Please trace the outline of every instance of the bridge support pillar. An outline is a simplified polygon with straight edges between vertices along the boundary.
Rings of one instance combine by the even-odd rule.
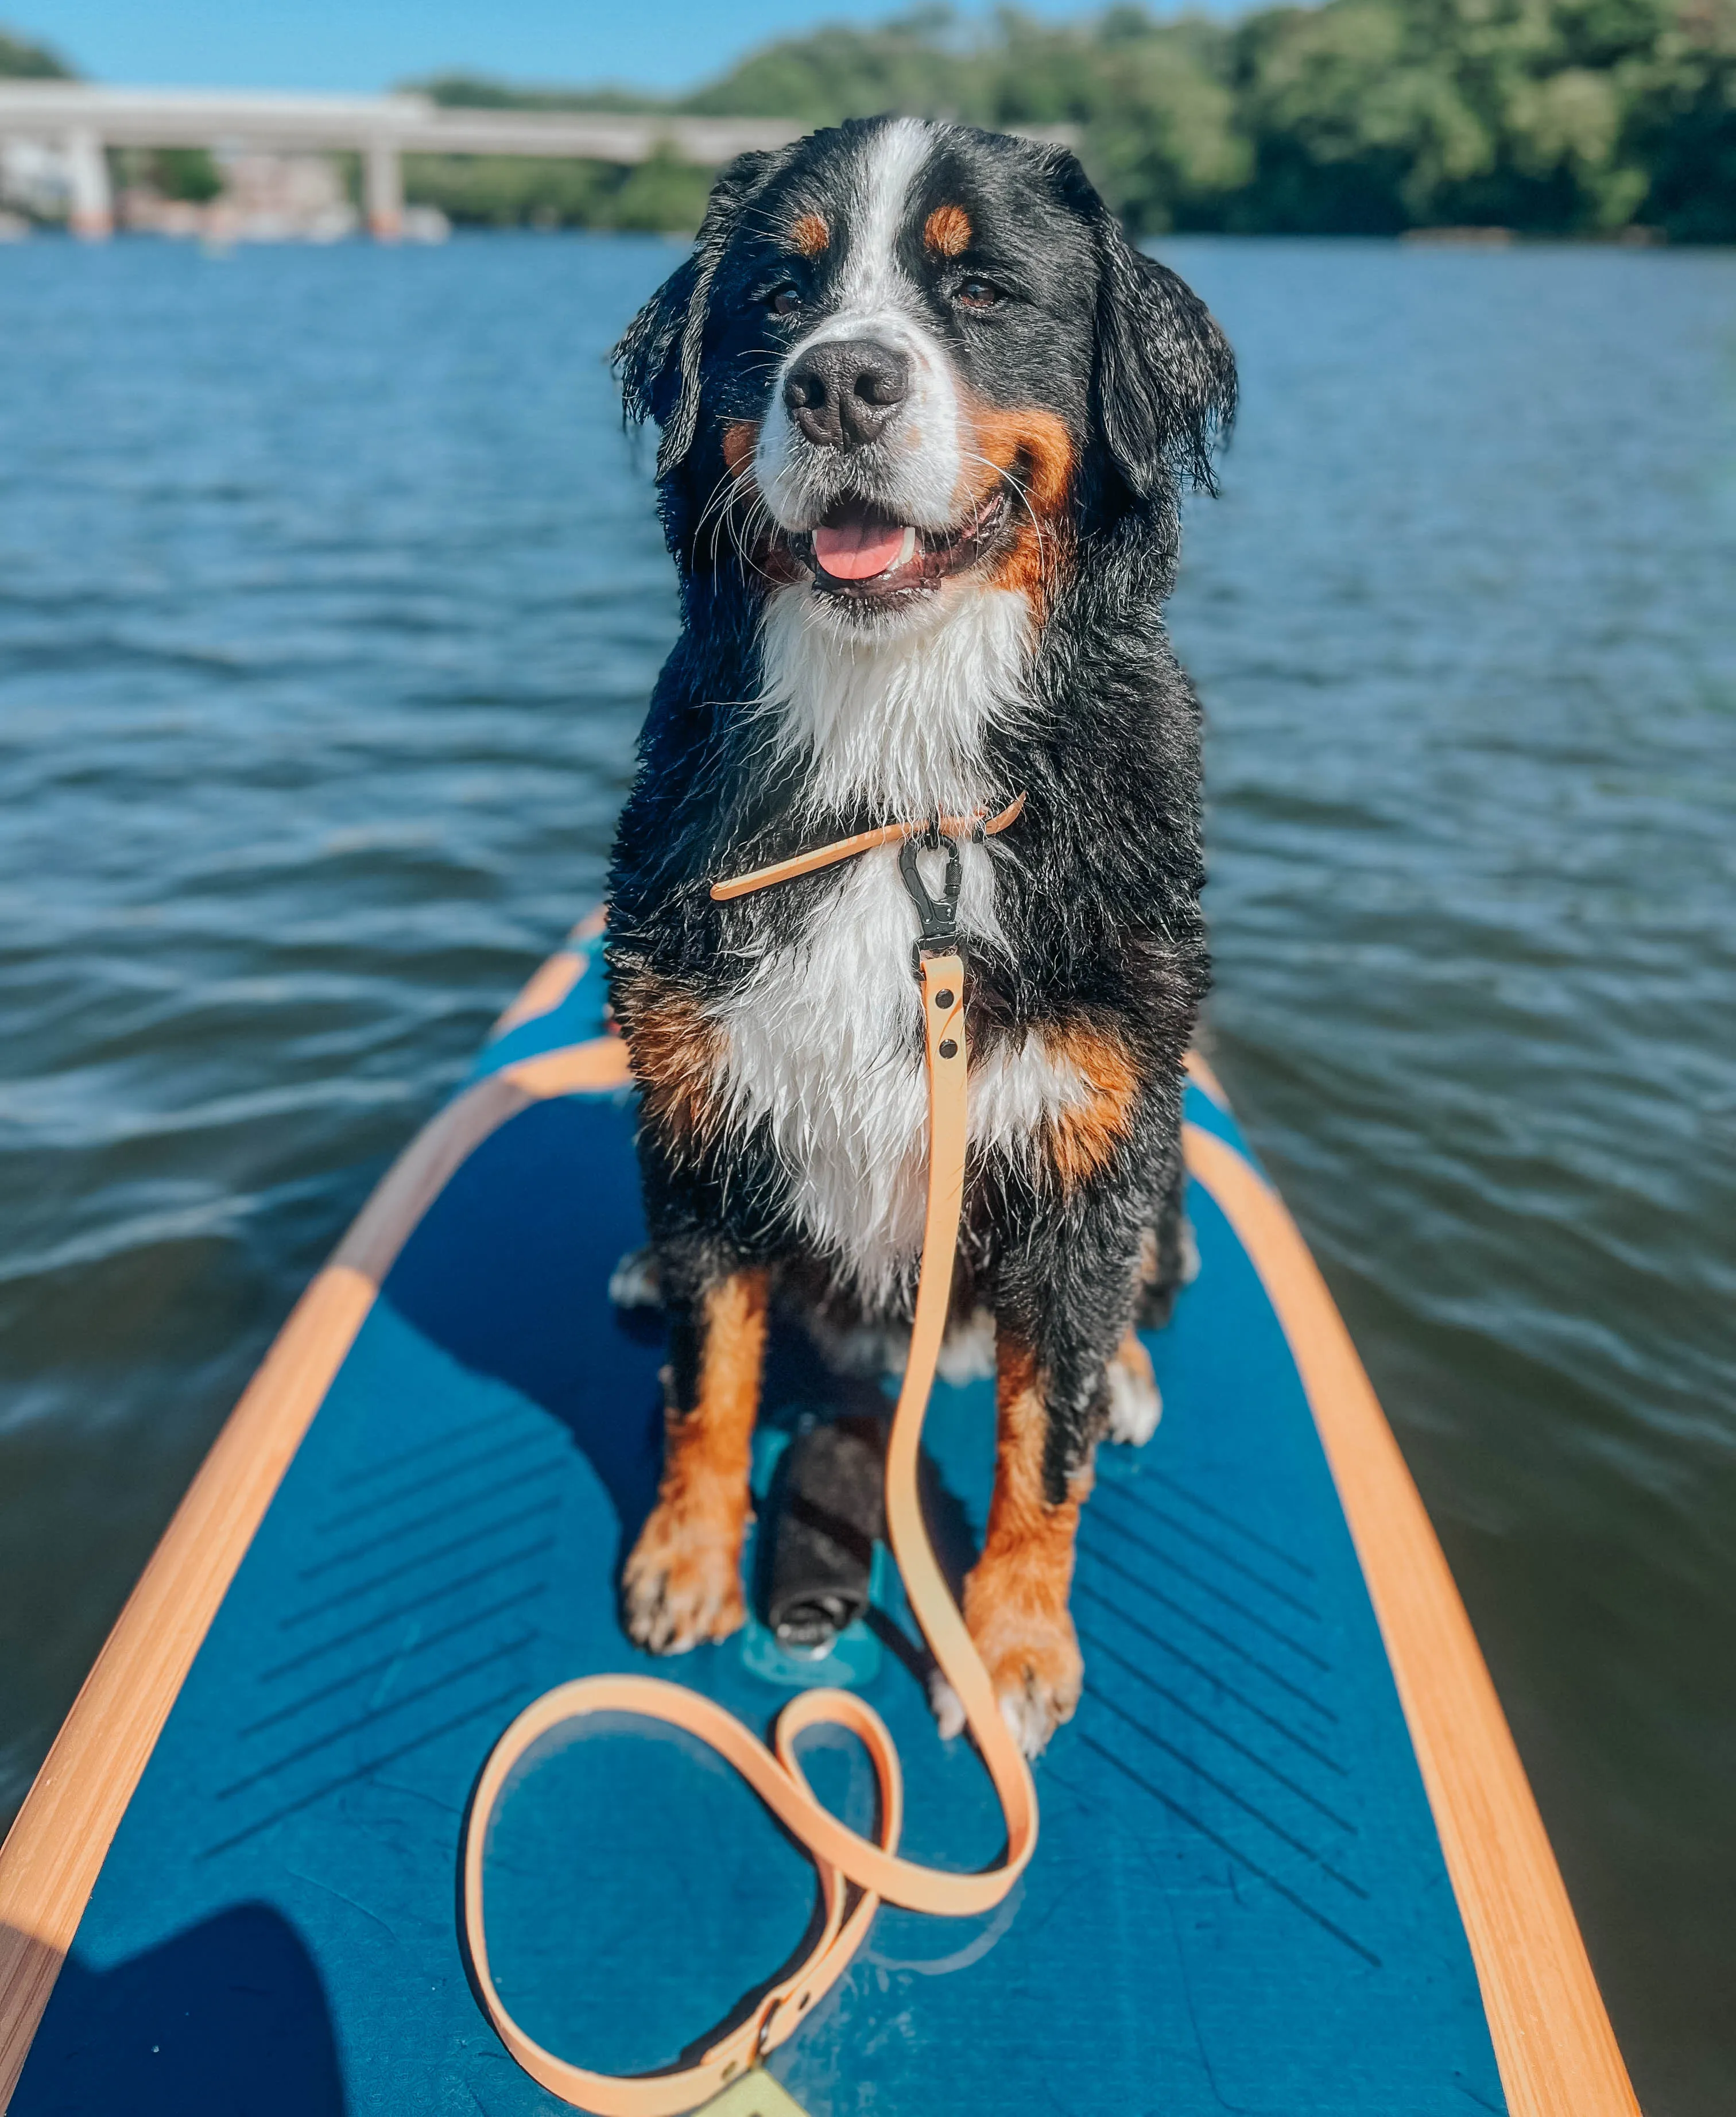
[[[69,184],[69,224],[73,233],[84,240],[107,240],[113,228],[113,199],[107,160],[100,137],[93,130],[81,128],[67,133],[63,145]]]
[[[365,159],[365,206],[369,232],[376,240],[390,242],[401,239],[403,210],[401,158],[395,141],[377,137],[368,143]]]

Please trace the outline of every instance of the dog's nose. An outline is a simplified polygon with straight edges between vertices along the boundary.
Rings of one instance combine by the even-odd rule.
[[[906,356],[871,340],[831,340],[811,347],[791,368],[784,386],[784,400],[792,418],[808,440],[817,445],[850,449],[876,440],[909,391],[909,363]]]

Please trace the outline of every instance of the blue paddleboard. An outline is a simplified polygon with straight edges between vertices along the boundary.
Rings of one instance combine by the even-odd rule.
[[[467,1981],[455,1889],[467,1799],[497,1734],[538,1693],[583,1672],[641,1669],[694,1686],[763,1732],[804,1674],[760,1627],[669,1663],[635,1651],[617,1617],[619,1567],[656,1492],[662,1350],[656,1317],[610,1307],[610,1271],[642,1238],[624,1063],[606,1030],[597,942],[575,937],[510,1011],[461,1095],[406,1157],[289,1326],[154,1559],[0,1860],[0,2097],[17,2117],[477,2117],[558,2110],[500,2046]],[[733,2092],[732,2111],[1158,2117],[1465,2117],[1481,2110],[1631,2111],[1632,2101],[1481,1663],[1377,1409],[1359,1468],[1328,1404],[1348,1341],[1305,1260],[1229,1110],[1203,1070],[1187,1091],[1199,1274],[1150,1348],[1165,1411],[1145,1447],[1101,1449],[1073,1598],[1087,1667],[1084,1700],[1036,1767],[1042,1838],[1023,1882],[992,1916],[957,1923],[882,1907],[862,1953],[798,2035]],[[799,1953],[815,1909],[813,1872],[744,1786],[685,1736],[621,1721],[549,1742],[509,1790],[487,1854],[490,1953],[507,2004],[541,2043],[594,2070],[633,2073],[676,2063]],[[905,1760],[908,1855],[961,1869],[997,1859],[999,1813],[969,1744],[937,1739],[897,1574],[881,1556],[873,1612],[813,1677],[856,1683],[891,1727]],[[987,1380],[937,1389],[927,1427],[931,1525],[948,1564],[968,1566],[990,1492],[995,1412]],[[835,1380],[791,1333],[773,1344],[755,1471],[760,1492],[803,1422],[885,1405],[891,1386]],[[819,1737],[808,1769],[827,1801],[859,1826],[872,1820],[872,1775],[844,1737]]]

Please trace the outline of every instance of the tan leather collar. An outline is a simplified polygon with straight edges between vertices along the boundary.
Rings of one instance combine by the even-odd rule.
[[[882,826],[711,885],[710,893],[714,901],[728,902],[773,884],[822,869],[886,844],[897,843],[932,830],[949,837],[997,835],[1017,819],[1025,806],[1026,794],[1021,792],[995,816],[985,818],[979,811],[969,817],[946,817],[896,823]]]

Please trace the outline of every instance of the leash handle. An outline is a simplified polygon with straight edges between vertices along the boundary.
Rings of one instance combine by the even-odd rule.
[[[921,1434],[947,1320],[965,1173],[968,1109],[963,957],[956,951],[919,957],[929,1113],[929,1160],[923,1242],[910,1346],[886,1452],[887,1534],[914,1612],[938,1665],[956,1695],[1002,1807],[1008,1842],[1002,1865],[973,1875],[928,1868],[897,1856],[904,1791],[896,1745],[874,1708],[848,1690],[821,1687],[798,1695],[777,1718],[771,1750],[734,1716],[699,1693],[669,1681],[629,1674],[585,1677],[555,1687],[520,1713],[495,1744],[472,1797],[463,1843],[464,1927],[476,1981],[491,2021],[515,2060],[547,2090],[595,2117],[679,2117],[720,2092],[765,2052],[786,2041],[860,1948],[881,1899],[938,1916],[970,1916],[1000,1903],[1023,1872],[1036,1847],[1038,1810],[1029,1765],[1001,1714],[991,1681],[943,1577],[923,1521],[917,1480]],[[532,1746],[555,1727],[611,1710],[663,1722],[697,1736],[741,1774],[814,1861],[826,1914],[816,1947],[794,1973],[766,1994],[755,2010],[689,2067],[633,2078],[592,2073],[550,2053],[515,2022],[492,1981],[486,1946],[482,1866],[487,1837],[508,1778]],[[840,1727],[861,1741],[875,1769],[881,1801],[878,1836],[870,1840],[842,1824],[814,1796],[794,1751],[799,1736],[819,1724]],[[924,828],[891,826],[877,844]],[[863,1893],[845,1916],[846,1882]]]

